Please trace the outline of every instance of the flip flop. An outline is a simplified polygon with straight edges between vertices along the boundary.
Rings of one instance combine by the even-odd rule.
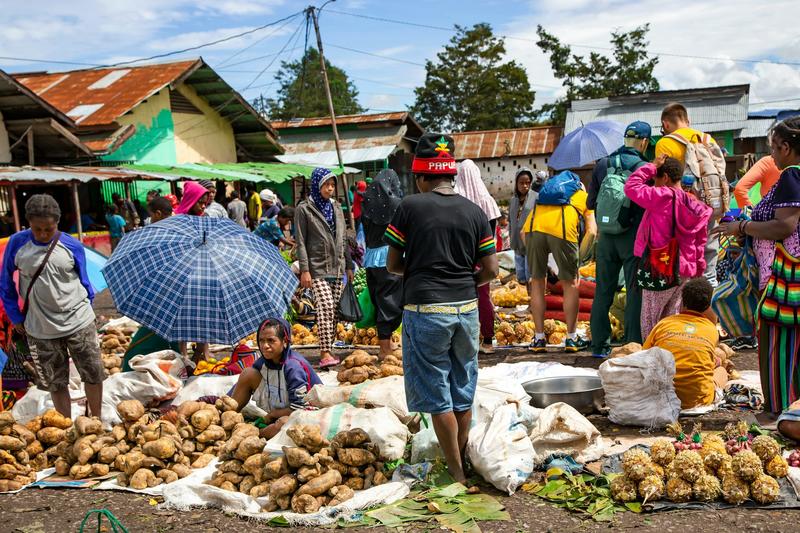
[[[340,364],[340,360],[338,358],[331,356],[320,361],[320,368],[325,369],[334,367]]]
[[[484,354],[492,354],[496,353],[494,347],[492,346],[484,345],[482,344],[479,349],[479,353]]]

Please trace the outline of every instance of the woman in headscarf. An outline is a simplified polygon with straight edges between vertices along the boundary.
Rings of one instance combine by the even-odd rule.
[[[208,190],[198,183],[191,181],[184,182],[183,195],[179,205],[174,211],[176,215],[186,215],[203,216],[208,202]]]
[[[403,193],[398,176],[394,170],[386,169],[381,171],[370,185],[365,190],[361,207],[361,220],[364,230],[366,245],[366,252],[363,265],[367,270],[367,287],[376,311],[376,327],[378,335],[380,350],[379,356],[381,360],[392,353],[394,348],[391,341],[392,334],[400,326],[402,319],[402,278],[388,272],[385,265],[389,247],[383,242],[383,237],[402,198]]]
[[[534,174],[528,167],[520,167],[516,174],[514,193],[509,202],[509,230],[511,247],[515,255],[515,269],[518,282],[526,286],[530,295],[530,277],[528,273],[525,242],[521,234],[522,227],[534,205],[538,196],[538,192],[532,189]]]
[[[479,206],[489,220],[493,235],[495,234],[497,221],[501,214],[497,204],[486,188],[481,178],[480,170],[472,160],[466,159],[459,164],[455,182],[455,189],[457,193]],[[478,288],[479,317],[482,341],[480,349],[481,353],[493,353],[494,327],[494,306],[491,300],[490,284],[486,284]]]
[[[337,307],[341,295],[343,274],[346,272],[351,283],[353,278],[353,267],[345,242],[346,232],[343,211],[334,197],[336,188],[336,177],[330,170],[320,167],[312,171],[310,194],[309,199],[300,203],[297,207],[295,213],[296,253],[300,269],[300,285],[304,288],[312,288],[316,302],[317,322],[321,358],[320,367],[324,368],[337,365],[340,361],[334,357],[331,352],[335,336]]]

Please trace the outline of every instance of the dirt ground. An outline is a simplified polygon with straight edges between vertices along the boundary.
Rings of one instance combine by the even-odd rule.
[[[77,531],[86,512],[92,509],[106,509],[114,513],[129,532],[161,532],[176,531],[207,532],[228,531],[255,526],[246,520],[215,510],[198,509],[185,512],[158,509],[157,502],[132,493],[67,489],[59,490],[33,488],[11,496],[0,496],[0,532],[36,533]],[[581,516],[563,510],[521,491],[510,497],[501,494],[486,484],[482,490],[499,498],[513,518],[507,522],[486,522],[479,524],[484,532],[516,533],[525,531],[580,532],[615,530],[646,530],[664,532],[702,531],[752,531],[791,532],[798,530],[796,511],[739,509],[690,511],[640,514],[628,513],[618,514],[613,523],[596,523]],[[481,356],[481,366],[490,366],[501,362],[538,361],[557,361],[568,365],[596,368],[602,362],[585,354],[569,355],[558,353],[535,355],[517,350],[501,350],[493,355]],[[700,418],[705,429],[722,429],[727,422],[743,418],[752,421],[754,415],[720,411]],[[639,429],[612,425],[605,417],[594,415],[589,418],[604,435],[613,438],[620,435],[639,435]],[[755,352],[742,352],[734,360],[739,370],[757,370],[757,358]],[[107,291],[99,296],[95,304],[98,315],[115,316],[116,312]],[[416,532],[436,530],[438,525],[421,523],[407,525],[401,531]],[[257,526],[262,531],[278,531],[286,529]],[[84,531],[96,531],[96,520]],[[312,364],[317,360],[313,353],[306,353]],[[314,529],[292,528],[293,531],[310,531]],[[347,531],[365,531],[365,528],[352,528]],[[370,528],[369,531],[384,531],[386,528]]]

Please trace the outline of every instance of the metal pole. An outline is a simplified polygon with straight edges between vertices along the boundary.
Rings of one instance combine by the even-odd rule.
[[[8,186],[8,192],[9,190],[12,211],[14,222],[15,232],[19,232],[21,230],[20,217],[18,205],[16,195],[16,185],[12,184]]]
[[[33,129],[29,128],[26,133],[27,141],[28,163],[31,167],[35,165],[34,146],[34,140]]]
[[[308,8],[307,12],[311,17],[314,25],[317,41],[321,67],[331,121],[335,147],[341,172],[342,182],[344,186],[344,196],[351,228],[354,227],[354,220],[349,195],[349,185],[347,177],[344,171],[344,166],[340,149],[338,132],[335,113],[323,51],[323,46],[317,16],[317,11],[313,6]]]
[[[79,201],[78,186],[76,182],[72,182],[71,186],[72,192],[72,196],[73,204],[76,214],[76,219],[79,239],[82,243],[84,238],[82,223],[81,212]]]

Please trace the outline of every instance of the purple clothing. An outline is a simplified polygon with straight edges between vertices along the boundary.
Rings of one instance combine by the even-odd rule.
[[[672,229],[673,205],[677,207],[675,233],[680,251],[680,277],[689,278],[703,275],[706,265],[704,254],[708,235],[708,222],[712,214],[712,208],[699,201],[693,196],[680,189],[665,186],[659,187],[648,185],[647,181],[655,177],[657,169],[653,164],[649,163],[642,166],[629,176],[624,188],[625,194],[633,201],[646,210],[637,232],[634,248],[634,256],[641,257],[647,245],[653,248],[665,247],[673,236]]]
[[[789,167],[783,170],[778,181],[754,208],[752,212],[751,219],[758,222],[774,220],[775,216],[775,210],[779,208],[800,207],[800,169],[793,167]],[[763,290],[767,283],[772,272],[772,267],[774,259],[775,241],[754,238],[754,248],[759,269],[759,290]],[[800,226],[790,236],[783,240],[784,246],[789,253],[796,257],[800,257]]]

